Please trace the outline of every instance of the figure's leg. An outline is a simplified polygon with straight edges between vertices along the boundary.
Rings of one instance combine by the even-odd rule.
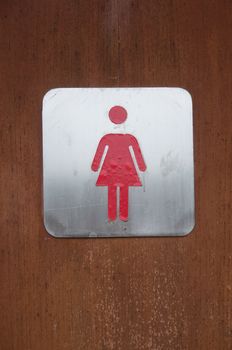
[[[120,219],[123,221],[127,221],[128,219],[128,186],[123,186],[121,187],[120,188]]]
[[[109,186],[108,189],[108,219],[112,221],[116,219],[117,215],[117,187],[115,186]]]

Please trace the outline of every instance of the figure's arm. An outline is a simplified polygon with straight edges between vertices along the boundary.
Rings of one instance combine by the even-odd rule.
[[[145,171],[146,169],[146,165],[143,158],[140,147],[139,146],[137,139],[134,136],[130,135],[130,142],[133,148],[133,149],[138,166],[140,171]]]
[[[99,167],[104,151],[106,144],[105,139],[103,136],[99,143],[97,149],[92,163],[91,168],[93,171],[97,171]]]

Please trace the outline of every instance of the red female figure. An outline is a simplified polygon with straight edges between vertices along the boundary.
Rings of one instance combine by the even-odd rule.
[[[108,219],[112,221],[116,219],[117,215],[117,186],[120,190],[120,212],[119,216],[122,221],[128,221],[128,190],[129,186],[142,186],[141,182],[137,173],[129,148],[129,146],[132,146],[137,163],[140,171],[146,171],[146,166],[137,140],[133,135],[127,134],[108,134],[103,136],[98,145],[91,167],[93,171],[98,171],[103,154],[106,146],[108,146],[108,150],[106,155],[98,178],[95,186],[108,186]],[[109,117],[112,122],[116,124],[121,124],[127,119],[127,112],[122,106],[113,106],[109,112]]]

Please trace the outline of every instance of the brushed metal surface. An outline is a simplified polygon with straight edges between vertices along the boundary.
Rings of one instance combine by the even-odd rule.
[[[184,235],[190,232],[194,226],[194,181],[193,158],[192,103],[190,94],[186,90],[179,88],[60,88],[51,90],[44,96],[43,103],[43,180],[44,202],[44,223],[47,230],[51,235],[59,237],[135,236],[169,236]],[[134,135],[139,142],[147,168],[145,172],[141,172],[136,168],[142,183],[142,187],[129,187],[129,220],[125,222],[118,220],[109,222],[107,218],[107,187],[97,187],[96,182],[99,172],[91,171],[91,164],[99,142],[102,136],[109,133],[125,133]],[[124,124],[115,125],[109,120],[108,113],[113,105],[120,105],[126,108],[128,117]]]

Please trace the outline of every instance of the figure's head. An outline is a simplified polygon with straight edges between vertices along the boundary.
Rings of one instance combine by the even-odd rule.
[[[126,109],[121,106],[115,106],[111,108],[109,112],[109,117],[112,122],[116,124],[120,124],[124,122],[127,118],[127,113]]]

